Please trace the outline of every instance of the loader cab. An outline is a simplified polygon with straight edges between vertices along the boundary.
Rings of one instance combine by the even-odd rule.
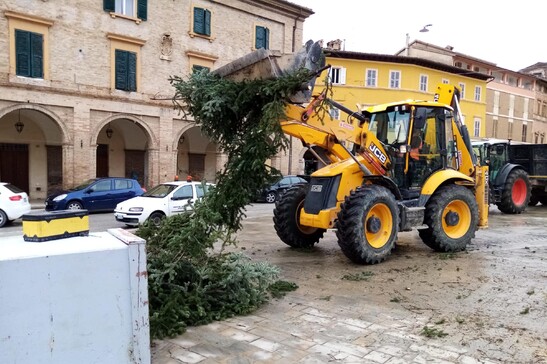
[[[419,197],[421,189],[425,182],[434,172],[444,168],[456,168],[455,153],[452,131],[452,112],[449,108],[434,106],[406,105],[389,106],[383,111],[371,114],[371,122],[369,128],[383,144],[385,144],[392,160],[392,168],[389,175],[399,188],[404,199],[411,199]]]

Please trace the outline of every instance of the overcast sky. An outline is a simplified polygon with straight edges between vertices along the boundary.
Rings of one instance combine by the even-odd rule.
[[[416,39],[442,47],[450,45],[455,51],[496,64],[500,67],[516,71],[539,62],[547,62],[547,20],[547,4],[544,0],[496,1],[470,0],[449,1],[391,0],[368,1],[364,0],[287,0],[311,9],[316,13],[307,19],[304,24],[304,41],[310,39],[327,41],[337,39],[345,40],[345,50],[370,53],[393,54],[405,47],[407,32],[411,42]],[[432,24],[427,33],[418,32],[427,24]]]

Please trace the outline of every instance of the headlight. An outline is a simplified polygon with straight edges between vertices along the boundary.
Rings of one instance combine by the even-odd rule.
[[[62,194],[58,196],[53,199],[53,201],[59,201],[64,200],[67,196],[67,194]]]
[[[127,210],[130,212],[142,212],[143,210],[143,208],[141,207],[132,207]]]

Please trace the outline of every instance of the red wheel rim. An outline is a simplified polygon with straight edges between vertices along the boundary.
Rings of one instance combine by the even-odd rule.
[[[527,193],[527,188],[526,184],[524,180],[519,178],[520,179],[517,179],[513,185],[512,190],[512,199],[514,204],[517,205],[522,205],[525,201]]]

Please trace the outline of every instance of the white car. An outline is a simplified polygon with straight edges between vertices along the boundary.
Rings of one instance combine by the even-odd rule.
[[[113,212],[116,220],[124,223],[129,226],[137,226],[149,220],[157,226],[164,217],[173,215],[187,210],[188,206],[205,195],[208,189],[215,185],[210,183],[202,184],[202,182],[184,182],[175,181],[160,184],[140,196],[129,199],[118,204]]]
[[[0,227],[2,227],[9,222],[19,218],[23,215],[31,211],[31,207],[27,193],[15,186],[11,184],[3,182],[0,182]]]

